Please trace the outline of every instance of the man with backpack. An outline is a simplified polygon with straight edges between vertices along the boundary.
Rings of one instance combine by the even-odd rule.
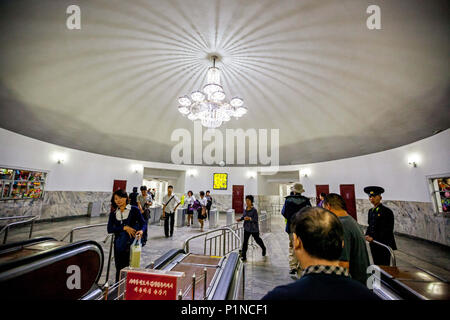
[[[169,184],[168,188],[168,192],[163,198],[162,218],[164,219],[164,230],[166,238],[170,236],[171,237],[173,236],[174,226],[174,217],[176,210],[180,203],[178,198],[173,192],[173,186]],[[170,231],[169,228],[169,222],[170,224]]]
[[[305,207],[312,207],[309,199],[301,195],[305,191],[302,184],[297,183],[293,186],[292,190],[294,194],[289,196],[285,197],[285,202],[281,213],[286,220],[286,227],[285,231],[289,234],[289,256],[290,274],[292,278],[296,279],[298,276],[299,269],[301,269],[299,262],[296,257],[293,242],[293,234],[290,227],[292,220],[299,211]]]

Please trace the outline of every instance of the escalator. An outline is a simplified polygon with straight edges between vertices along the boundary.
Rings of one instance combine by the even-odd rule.
[[[104,263],[104,257],[102,248],[97,242],[88,240],[71,243],[62,242],[50,237],[42,237],[0,246],[0,292],[4,298],[16,300],[21,299],[48,299],[52,300],[61,299],[73,300],[78,299],[89,299],[101,294],[101,290],[98,286]]]
[[[183,300],[192,300],[194,294],[194,300],[230,300],[243,299],[244,266],[236,252],[232,252],[222,257],[186,253],[183,249],[172,249],[167,252],[157,259],[152,264],[145,267],[145,269],[184,272],[185,276],[182,279],[178,288],[181,291]],[[117,297],[120,285],[116,284],[112,286],[107,295],[108,300],[122,299]],[[192,285],[193,281],[192,275],[196,274],[196,284],[194,290]],[[204,271],[206,268],[206,282],[205,284]]]

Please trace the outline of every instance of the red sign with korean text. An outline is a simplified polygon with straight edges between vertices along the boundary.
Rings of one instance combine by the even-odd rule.
[[[176,300],[177,296],[177,277],[172,275],[155,274],[131,271],[128,271],[126,278],[126,285],[125,300]]]

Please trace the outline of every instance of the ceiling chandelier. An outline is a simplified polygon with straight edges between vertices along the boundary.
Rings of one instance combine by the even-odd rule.
[[[235,97],[228,101],[224,92],[220,79],[221,73],[219,69],[215,67],[215,61],[217,57],[213,55],[213,67],[208,68],[207,77],[207,83],[202,90],[198,90],[191,93],[189,97],[186,95],[178,98],[179,107],[178,105],[178,111],[192,121],[200,120],[202,125],[208,128],[215,128],[220,127],[223,122],[229,121],[232,117],[239,118],[247,113],[247,109],[244,105],[243,99],[239,97]]]

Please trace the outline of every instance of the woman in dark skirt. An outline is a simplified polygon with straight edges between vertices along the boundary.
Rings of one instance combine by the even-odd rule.
[[[130,247],[135,237],[140,238],[147,227],[147,225],[138,207],[129,205],[129,199],[127,193],[123,190],[120,189],[114,192],[111,206],[111,211],[109,217],[107,229],[108,233],[114,233],[114,256],[116,271],[116,282],[119,282],[120,270],[128,266],[129,266],[130,252]]]
[[[248,241],[251,235],[255,240],[255,241],[262,249],[262,255],[265,256],[266,254],[266,248],[262,239],[260,238],[259,233],[258,214],[257,210],[253,207],[254,197],[251,195],[246,195],[246,209],[243,214],[241,218],[235,220],[238,221],[244,221],[244,238],[242,250],[242,259],[245,263],[246,259],[246,255],[248,247]]]
[[[199,202],[201,206],[197,211],[198,213],[198,219],[201,228],[200,231],[203,232],[204,223],[204,219],[206,219],[206,213],[207,199],[206,199],[204,191],[200,191],[199,196],[200,194],[200,199],[198,199]]]

